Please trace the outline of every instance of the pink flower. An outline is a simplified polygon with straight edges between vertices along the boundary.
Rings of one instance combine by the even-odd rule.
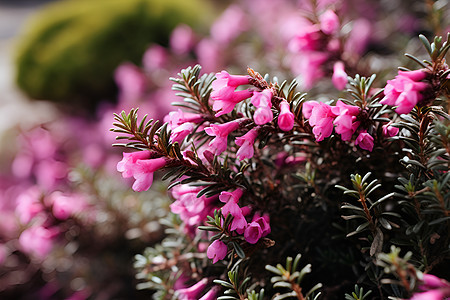
[[[187,122],[175,128],[171,133],[170,139],[171,143],[179,142],[177,143],[179,143],[184,140],[184,138],[193,132],[194,128],[193,123],[191,123]]]
[[[280,104],[280,113],[278,117],[278,125],[280,129],[284,131],[291,131],[294,125],[294,114],[290,111],[290,107],[288,102],[286,100],[282,100]]]
[[[207,285],[208,281],[206,278],[204,278],[192,286],[187,288],[177,290],[178,298],[180,300],[191,300],[198,299],[199,294],[204,290]]]
[[[116,84],[118,85],[120,93],[119,94],[119,101],[122,103],[130,102],[134,102],[138,100],[143,96],[145,91],[147,87],[146,78],[145,76],[138,67],[131,63],[124,63],[117,68],[114,75]]]
[[[303,80],[302,84],[305,89],[309,89],[313,87],[314,83],[324,77],[324,72],[321,66],[328,60],[329,56],[327,53],[316,51],[309,51],[304,53],[292,62],[292,71],[296,74],[300,74]]]
[[[239,34],[247,29],[248,25],[246,21],[246,15],[238,5],[230,5],[225,11],[214,23],[211,27],[211,37],[215,40],[221,44],[227,44],[239,35]]]
[[[20,194],[17,198],[17,205],[15,211],[18,216],[21,223],[26,224],[32,220],[38,214],[43,211],[44,207],[40,201],[41,193],[37,187],[33,187]]]
[[[180,109],[176,110],[178,111],[173,111],[169,112],[169,114],[164,117],[164,122],[168,122],[168,125],[169,129],[173,130],[179,126],[187,122],[197,123],[204,119],[203,118],[200,114],[190,113],[185,112]]]
[[[5,245],[0,243],[0,266],[3,266],[1,265],[5,262],[8,252],[8,250],[6,246]]]
[[[310,25],[309,27],[303,28],[302,27],[303,31],[296,35],[289,43],[288,47],[291,52],[312,51],[317,51],[320,47],[320,43],[321,35],[318,27],[314,25]]]
[[[347,74],[344,69],[344,63],[340,61],[339,61],[334,64],[333,69],[332,81],[334,86],[339,90],[343,90],[345,87],[348,81],[347,76]]]
[[[256,213],[253,218],[251,222],[255,222],[259,224],[262,231],[262,235],[260,236],[264,237],[268,235],[271,231],[270,225],[269,224],[270,220],[268,215],[266,214],[262,216],[259,215],[259,213]]]
[[[53,241],[59,230],[55,228],[48,229],[40,226],[35,226],[27,229],[23,231],[19,238],[19,243],[23,251],[29,254],[35,255],[38,258],[42,259],[46,257],[51,250],[53,246]]]
[[[117,165],[117,171],[121,172],[124,178],[128,178],[133,176],[133,169],[135,168],[137,160],[147,159],[150,158],[151,153],[148,151],[138,151],[140,152],[127,153],[123,152],[123,158]]]
[[[268,107],[261,107],[257,108],[254,114],[254,120],[255,124],[260,125],[262,125],[272,121],[273,119],[273,114],[272,110]]]
[[[215,263],[220,260],[224,259],[227,253],[228,249],[226,244],[219,240],[215,240],[215,241],[211,243],[207,250],[207,256],[209,259],[213,259],[213,263]]]
[[[273,113],[271,109],[272,105],[271,101],[273,94],[270,89],[266,89],[261,92],[254,92],[250,102],[257,107],[257,108],[254,114],[254,122],[258,125],[262,125],[272,121],[273,117]]]
[[[215,116],[217,117],[221,115],[226,114],[232,111],[236,104],[252,96],[252,92],[248,90],[239,91],[235,91],[236,88],[241,85],[249,84],[249,76],[235,75],[229,75],[227,71],[223,71],[216,74],[217,80],[213,81],[212,85],[213,91],[211,94],[211,99],[214,101],[213,106],[213,110],[218,112]]]
[[[192,48],[194,44],[195,39],[193,30],[189,26],[184,24],[179,24],[172,32],[170,38],[170,46],[172,50],[175,54],[180,55],[188,53]]]
[[[205,128],[205,132],[210,136],[214,136],[215,137],[209,144],[210,147],[213,148],[216,155],[219,155],[226,150],[227,146],[227,138],[230,133],[235,130],[239,128],[239,120],[235,120],[226,123],[220,124],[211,124],[210,127]]]
[[[197,45],[195,51],[197,55],[199,64],[204,68],[202,70],[208,73],[213,72],[219,69],[224,63],[222,45],[218,42],[214,40],[210,39],[204,38]]]
[[[346,104],[340,100],[338,100],[335,106],[331,108],[332,112],[337,116],[333,122],[335,126],[336,124],[335,131],[336,133],[341,134],[341,139],[344,141],[349,141],[356,130],[360,124],[360,122],[356,121],[356,117],[360,112],[360,108],[356,106]]]
[[[152,71],[158,69],[160,69],[164,67],[168,60],[168,57],[167,50],[163,47],[157,44],[154,44],[148,48],[144,54],[142,59],[144,67],[147,71]]]
[[[337,32],[340,26],[339,19],[335,12],[334,11],[329,9],[319,17],[321,29],[325,34],[331,35]]]
[[[313,128],[313,133],[315,136],[317,141],[321,141],[325,138],[330,136],[333,130],[333,122],[336,115],[332,111],[331,106],[322,102],[315,102],[317,103],[311,102],[305,102],[303,105],[304,110],[303,111],[304,117],[309,116],[309,123]]]
[[[182,221],[187,225],[189,230],[193,227],[201,224],[207,217],[213,209],[212,203],[218,198],[214,197],[210,197],[208,198],[204,196],[197,197],[197,193],[202,189],[198,187],[192,187],[185,185],[176,185],[172,190],[172,196],[177,200],[170,205],[170,207],[172,212],[179,215]]]
[[[450,288],[450,283],[434,275],[428,274],[423,274],[422,281],[423,284],[419,286],[419,289],[424,290],[430,289],[445,288]]]
[[[236,202],[232,201],[228,201],[222,208],[222,214],[226,217],[230,213],[233,217],[229,230],[231,231],[235,230],[239,233],[242,233],[246,227],[247,226],[247,222],[243,214],[242,210]]]
[[[353,21],[353,26],[348,39],[345,44],[344,49],[347,55],[354,56],[359,56],[364,53],[370,41],[370,39],[373,34],[373,27],[371,22],[364,18],[360,18]]]
[[[398,107],[394,110],[399,114],[406,114],[410,112],[416,104],[423,99],[422,91],[424,91],[429,85],[421,80],[425,79],[427,74],[422,70],[418,70],[414,71],[399,71],[397,76],[392,80],[388,80],[384,91],[385,97],[379,103]]]
[[[230,201],[236,202],[237,204],[240,198],[243,194],[243,192],[241,189],[237,189],[232,192],[228,192],[224,191],[220,193],[219,198],[220,201],[226,203]]]
[[[365,131],[361,131],[355,141],[355,145],[357,145],[362,149],[370,151],[372,151],[374,146],[374,140],[372,136],[368,133]]]
[[[430,290],[430,291],[419,293],[415,293],[411,299],[409,300],[443,300],[444,298],[444,293],[440,290]]]
[[[244,232],[244,237],[247,242],[251,244],[254,244],[258,242],[258,241],[262,236],[262,234],[263,232],[259,223],[254,221],[250,223],[249,223]]]
[[[271,100],[273,96],[273,94],[271,90],[269,89],[264,89],[263,91],[259,92],[254,92],[251,98],[251,103],[256,107],[267,107],[271,108],[272,107],[272,103]]]
[[[206,294],[202,296],[199,300],[213,300],[217,299],[217,295],[219,291],[220,288],[216,286],[212,288],[206,293]]]
[[[253,146],[256,138],[258,134],[259,127],[255,127],[249,131],[244,135],[240,137],[237,137],[235,143],[240,147],[236,154],[237,158],[241,160],[248,158],[252,158],[254,154],[254,150]]]
[[[390,121],[389,123],[382,126],[382,128],[384,136],[388,137],[392,137],[397,135],[399,131],[399,128],[392,126]]]
[[[136,164],[132,171],[133,176],[136,180],[132,186],[133,190],[138,192],[147,190],[151,187],[153,180],[153,175],[155,171],[163,167],[167,164],[166,160],[163,156],[159,158],[142,160],[140,159],[136,161]]]
[[[49,197],[52,204],[52,210],[53,214],[57,219],[64,220],[75,214],[80,212],[84,210],[87,206],[86,200],[80,195],[74,194],[70,195],[64,194],[58,191],[52,193]]]

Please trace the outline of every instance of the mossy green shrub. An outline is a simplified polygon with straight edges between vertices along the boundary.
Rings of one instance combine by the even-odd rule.
[[[116,67],[123,61],[139,62],[146,48],[152,43],[167,44],[170,32],[179,23],[186,23],[197,29],[208,22],[201,17],[209,14],[197,13],[206,9],[205,2],[198,0],[87,0],[66,0],[51,4],[38,13],[29,23],[19,42],[17,52],[17,85],[32,98],[52,100],[57,102],[92,103],[114,97],[115,89],[113,74]]]

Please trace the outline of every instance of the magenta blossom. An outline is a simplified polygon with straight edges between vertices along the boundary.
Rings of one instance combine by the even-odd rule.
[[[177,290],[178,299],[181,300],[190,300],[196,299],[200,298],[198,297],[206,287],[208,283],[208,279],[204,278],[192,286],[187,288]]]
[[[240,137],[237,137],[235,143],[240,147],[236,154],[237,158],[241,160],[248,158],[252,158],[254,154],[254,150],[253,146],[256,138],[258,134],[259,126],[254,128],[249,131],[244,135]]]
[[[178,111],[173,111],[169,112],[169,114],[164,117],[164,122],[168,122],[168,125],[169,129],[173,130],[177,128],[179,126],[187,122],[198,123],[204,118],[199,114],[185,112],[180,109],[176,110]]]
[[[338,100],[335,106],[331,108],[332,112],[337,116],[333,122],[335,126],[335,132],[341,135],[341,139],[344,141],[349,141],[356,130],[360,124],[360,122],[356,120],[356,116],[360,114],[360,109],[358,106],[350,105],[346,104],[340,100]]]
[[[227,138],[230,133],[235,130],[239,128],[239,120],[236,120],[221,124],[211,124],[210,127],[205,128],[205,131],[208,135],[216,137],[209,143],[209,147],[213,148],[216,155],[219,155],[226,150],[227,146]]]
[[[170,141],[173,143],[177,142],[179,143],[184,140],[184,138],[194,131],[194,124],[192,123],[187,122],[177,127],[171,132]]]
[[[137,159],[138,160],[146,159],[150,158],[151,153],[148,151],[138,151],[140,152],[125,153],[124,151],[123,155],[123,159],[117,164],[117,171],[121,172],[124,178],[128,178],[133,176],[133,169],[135,168]]]
[[[220,201],[226,203],[230,201],[234,201],[237,204],[240,198],[243,194],[243,192],[241,189],[237,189],[232,192],[228,192],[224,191],[220,193],[219,198]]]
[[[22,224],[26,224],[32,220],[35,216],[42,212],[44,208],[40,200],[41,196],[41,193],[37,187],[33,187],[20,194],[17,198],[17,205],[15,211],[19,219]]]
[[[262,91],[253,93],[252,97],[251,98],[251,103],[255,106],[259,108],[260,107],[267,107],[271,108],[272,107],[272,103],[271,100],[273,96],[273,94],[271,90],[269,89],[265,89]]]
[[[422,92],[430,86],[426,83],[421,81],[427,76],[427,73],[422,70],[418,70],[414,71],[399,71],[397,76],[392,80],[388,80],[384,91],[385,97],[379,103],[398,107],[394,110],[399,114],[408,114],[423,98]]]
[[[444,293],[440,290],[430,290],[430,291],[419,293],[415,293],[412,298],[409,299],[411,300],[444,300]]]
[[[309,123],[313,128],[313,133],[315,136],[317,141],[321,141],[325,138],[330,136],[333,130],[333,122],[336,115],[332,111],[331,106],[322,102],[307,101],[303,105],[303,113],[306,118],[310,117],[309,118]]]
[[[199,300],[213,300],[217,299],[217,295],[219,291],[220,288],[216,286],[212,288],[206,293],[206,294],[202,296]]]
[[[339,29],[340,23],[339,24],[339,19],[338,17],[334,11],[329,9],[319,17],[320,24],[322,32],[329,35],[335,34]]]
[[[290,108],[289,104],[286,100],[282,100],[280,104],[280,113],[278,117],[278,125],[280,129],[284,131],[289,131],[293,129],[295,116],[294,115],[290,110]]]
[[[227,71],[223,71],[216,74],[217,80],[213,81],[212,86],[213,91],[211,94],[211,98],[214,102],[213,103],[213,110],[218,112],[215,117],[231,112],[234,108],[236,104],[252,96],[252,92],[248,90],[239,91],[235,91],[236,88],[241,85],[249,84],[250,76],[236,75],[230,75]]]
[[[154,159],[137,160],[132,172],[135,179],[136,180],[132,186],[133,190],[138,192],[147,190],[151,187],[153,180],[153,175],[155,171],[165,166],[168,163],[164,157]]]
[[[362,149],[370,151],[372,151],[374,146],[374,138],[368,133],[364,130],[365,131],[361,131],[355,141],[355,145],[357,145]]]
[[[73,215],[82,211],[87,207],[87,203],[83,196],[75,194],[64,194],[58,191],[52,193],[49,197],[52,205],[52,210],[53,214],[57,219],[64,220],[68,218]]]
[[[257,222],[253,222],[249,223],[244,232],[244,237],[247,242],[251,244],[254,244],[258,242],[258,241],[262,236],[263,231],[262,230],[261,225]]]
[[[193,48],[195,41],[195,36],[193,30],[188,25],[184,24],[179,24],[172,32],[170,38],[170,47],[174,53],[178,55],[182,55],[187,53]]]
[[[399,128],[392,126],[390,121],[389,123],[382,126],[383,134],[384,136],[388,137],[392,137],[397,135],[399,131]]]
[[[310,25],[309,27],[303,28],[301,32],[294,37],[289,43],[288,47],[290,51],[295,53],[305,51],[317,51],[320,47],[320,42],[321,36],[320,29],[314,25]]]
[[[242,210],[236,202],[232,201],[228,201],[222,208],[222,213],[225,217],[229,214],[233,215],[233,219],[229,229],[231,231],[235,230],[239,233],[242,233],[246,227],[247,226],[247,222],[243,214]]]
[[[269,226],[270,221],[269,216],[266,214],[262,216],[259,215],[259,213],[256,213],[253,218],[251,222],[255,222],[259,224],[262,231],[262,237],[264,237],[268,235],[271,231],[270,224]]]
[[[334,64],[333,69],[332,82],[335,87],[339,90],[343,90],[345,87],[348,81],[347,76],[348,76],[344,68],[344,63],[340,61],[339,61]]]
[[[219,240],[215,240],[215,241],[211,243],[207,250],[207,256],[208,258],[213,260],[213,264],[220,260],[224,259],[227,253],[228,249],[226,244]]]
[[[23,231],[19,238],[19,243],[23,251],[27,253],[35,256],[40,259],[44,259],[52,249],[55,237],[58,233],[58,229],[54,228],[49,229],[39,226],[33,226]]]

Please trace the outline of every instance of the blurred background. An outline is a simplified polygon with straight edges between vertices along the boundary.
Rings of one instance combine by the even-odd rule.
[[[109,131],[114,121],[113,114],[139,106],[139,115],[149,114],[151,118],[162,120],[172,109],[169,103],[177,101],[168,77],[175,76],[183,68],[200,62],[205,73],[227,69],[230,73],[245,74],[248,65],[263,74],[269,72],[282,80],[296,78],[311,99],[324,99],[340,93],[332,84],[333,63],[344,60],[347,75],[378,73],[376,85],[381,86],[397,72],[391,66],[411,64],[403,56],[404,51],[420,55],[421,46],[416,37],[419,32],[429,36],[448,32],[448,1],[317,0],[318,12],[330,8],[339,13],[341,26],[340,31],[321,37],[318,49],[300,49],[294,42],[311,27],[311,19],[317,12],[308,0],[253,0],[231,1],[196,0],[47,0],[0,0],[0,299],[148,299],[152,291],[136,288],[137,281],[133,267],[133,256],[164,238],[164,218],[170,217],[170,202],[165,183],[157,182],[149,192],[132,193],[129,181],[124,180],[115,168],[122,155],[122,149],[112,147],[115,135]]]

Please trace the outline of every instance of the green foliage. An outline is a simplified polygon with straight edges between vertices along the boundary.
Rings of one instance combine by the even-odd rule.
[[[271,278],[271,282],[274,288],[280,288],[289,289],[290,291],[277,295],[272,299],[277,300],[292,298],[311,300],[317,300],[321,293],[315,294],[314,292],[322,287],[321,282],[312,287],[304,296],[300,285],[303,279],[306,274],[311,273],[311,265],[309,264],[304,267],[299,271],[298,270],[301,256],[299,253],[294,259],[291,257],[287,257],[285,267],[278,263],[276,267],[267,264],[265,269],[277,275]]]
[[[363,288],[358,286],[359,285],[355,285],[355,289],[350,296],[350,294],[345,294],[345,299],[348,300],[368,300],[369,295],[373,292],[370,290],[366,293],[364,293],[364,289]]]
[[[170,32],[179,22],[199,26],[206,22],[197,13],[199,6],[206,10],[204,1],[200,0],[191,1],[161,0],[99,0],[95,1],[85,0],[64,0],[50,5],[37,14],[33,20],[28,24],[27,29],[20,41],[17,51],[17,84],[32,98],[51,100],[61,102],[83,101],[96,102],[115,95],[113,76],[115,68],[124,61],[138,63],[147,47],[152,43],[167,44]]]

